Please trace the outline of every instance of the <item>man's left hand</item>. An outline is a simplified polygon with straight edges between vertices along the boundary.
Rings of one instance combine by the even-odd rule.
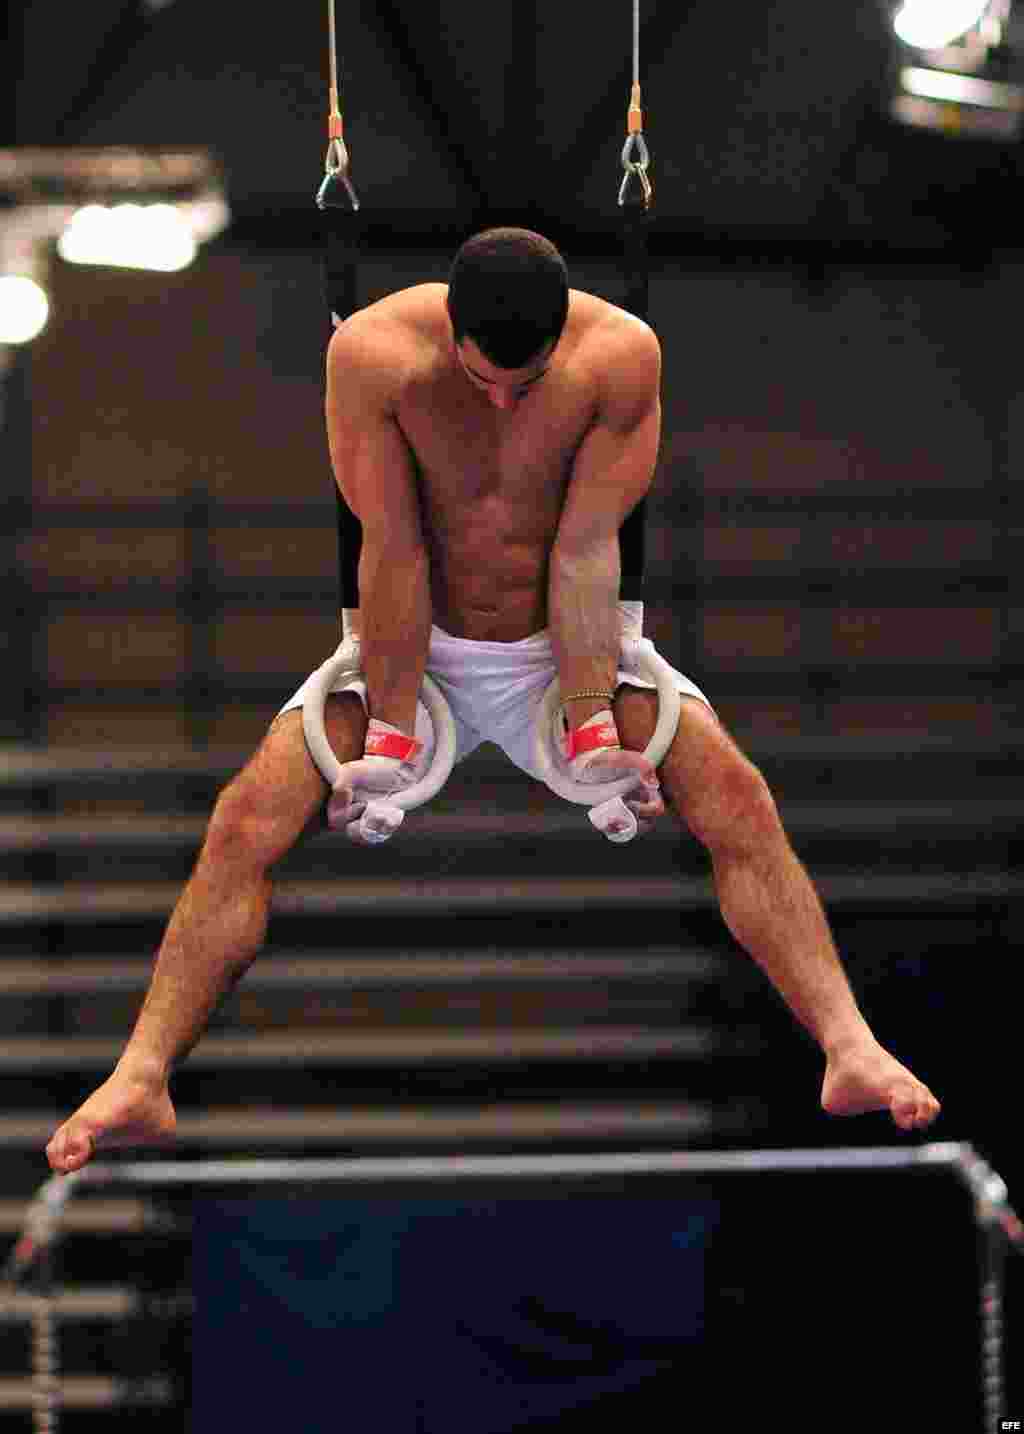
[[[657,820],[666,813],[656,769],[643,753],[620,748],[602,748],[577,758],[572,765],[574,779],[583,784],[602,784],[636,776],[636,787],[621,798],[637,820],[637,835],[643,835],[650,831]],[[611,825],[608,830],[612,835],[624,829],[625,822]]]

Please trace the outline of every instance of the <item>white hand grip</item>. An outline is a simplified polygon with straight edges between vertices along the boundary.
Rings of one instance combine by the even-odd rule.
[[[629,777],[602,784],[578,783],[556,765],[555,751],[560,751],[561,731],[559,683],[557,677],[547,689],[537,717],[535,731],[535,757],[545,784],[558,795],[571,802],[592,807],[625,795],[637,786],[637,778]],[[674,738],[678,725],[681,701],[672,669],[657,653],[640,648],[636,654],[641,675],[656,684],[659,698],[658,718],[654,733],[644,753],[656,767],[663,759]]]
[[[456,750],[456,731],[448,703],[437,685],[425,673],[421,689],[421,701],[430,716],[434,731],[435,745],[430,767],[420,780],[387,797],[388,804],[407,810],[420,806],[435,796],[445,784],[454,765]],[[362,676],[361,670],[347,652],[329,660],[309,679],[302,711],[303,730],[310,756],[333,791],[342,777],[342,766],[329,744],[324,723],[324,710],[328,694],[342,676],[353,677]]]

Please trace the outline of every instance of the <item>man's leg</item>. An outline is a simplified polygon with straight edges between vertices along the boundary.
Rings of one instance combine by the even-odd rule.
[[[684,697],[677,734],[658,772],[668,806],[709,851],[721,913],[732,934],[765,972],[792,1011],[823,1048],[827,1061],[821,1104],[830,1114],[855,1114],[889,1108],[897,1124],[906,1130],[931,1124],[939,1105],[928,1089],[875,1042],[850,990],[819,898],[785,834],[772,796],[760,772],[739,750],[711,711],[698,700]],[[625,686],[615,701],[615,716],[624,745],[639,750],[649,741],[657,714],[657,694]]]
[[[159,949],[150,986],[134,1030],[114,1073],[55,1134],[46,1150],[53,1168],[66,1173],[85,1164],[97,1147],[144,1143],[173,1135],[174,1114],[166,1086],[172,1070],[198,1041],[218,1001],[240,978],[264,943],[271,893],[271,868],[290,850],[323,808],[328,788],[306,751],[299,709],[278,716],[253,758],[218,798],[196,866],[175,907]],[[353,760],[362,753],[367,721],[360,700],[353,693],[327,699],[325,720],[328,737],[341,762]]]

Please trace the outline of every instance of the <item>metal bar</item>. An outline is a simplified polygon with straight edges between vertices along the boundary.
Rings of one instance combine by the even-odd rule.
[[[139,1290],[129,1286],[54,1286],[48,1298],[53,1319],[63,1322],[86,1321],[140,1321],[148,1312],[146,1302]],[[0,1288],[0,1326],[32,1321],[39,1295],[29,1290]]]
[[[274,1161],[270,1160],[173,1162],[132,1162],[88,1165],[78,1174],[81,1185],[129,1184],[147,1186],[192,1185],[301,1184],[426,1183],[469,1179],[502,1180],[621,1177],[628,1176],[799,1173],[936,1168],[958,1169],[971,1147],[965,1143],[935,1143],[911,1148],[887,1147],[739,1151],[600,1153],[577,1155],[467,1156]]]
[[[979,1236],[981,1247],[979,1258],[979,1337],[980,1385],[985,1431],[999,1429],[998,1417],[1006,1412],[1003,1360],[1003,1262],[1005,1254],[1005,1245],[994,1225],[988,1223],[980,1225]]]
[[[169,1379],[161,1375],[129,1379],[101,1376],[78,1375],[58,1378],[55,1388],[57,1406],[63,1410],[92,1411],[132,1408],[140,1409],[167,1406],[177,1401],[175,1387]],[[32,1410],[36,1395],[33,1381],[26,1378],[0,1377],[0,1415]]]
[[[54,1308],[54,1292],[52,1251],[48,1249],[43,1252],[40,1262],[38,1291],[32,1296],[31,1315],[32,1421],[35,1434],[55,1434],[59,1426],[59,1401],[58,1380],[60,1373],[60,1336]]]

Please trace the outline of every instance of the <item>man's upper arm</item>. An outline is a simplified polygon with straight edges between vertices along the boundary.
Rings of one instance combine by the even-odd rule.
[[[577,451],[556,538],[555,550],[570,555],[616,536],[626,517],[648,491],[654,478],[660,435],[660,349],[657,338],[647,326],[632,320],[624,324],[609,345],[602,371],[600,404],[594,419]]]
[[[414,457],[396,419],[397,396],[405,361],[400,336],[351,321],[335,331],[328,349],[326,419],[332,466],[343,497],[362,524],[364,544],[406,554],[424,545]]]

